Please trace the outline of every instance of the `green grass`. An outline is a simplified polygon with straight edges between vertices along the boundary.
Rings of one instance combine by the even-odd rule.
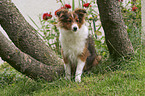
[[[0,67],[0,75],[1,79],[0,84],[1,84],[0,89],[0,96],[105,96],[103,95],[112,96],[144,96],[145,94],[145,58],[144,60],[145,54],[142,55],[142,59],[140,56],[141,55],[137,52],[133,58],[134,59],[128,60],[122,60],[115,63],[117,70],[113,70],[112,66],[108,66],[108,65],[112,65],[111,61],[107,61],[100,63],[103,64],[99,66],[99,68],[95,69],[100,71],[95,71],[83,74],[82,81],[81,83],[76,83],[73,81],[68,81],[63,79],[63,77],[53,82],[49,82],[49,83],[46,82],[41,80],[37,81],[37,82],[27,77],[22,75],[6,64]],[[107,62],[109,64],[105,66],[104,66]],[[12,73],[16,75],[11,75]],[[100,68],[102,66],[101,70]]]

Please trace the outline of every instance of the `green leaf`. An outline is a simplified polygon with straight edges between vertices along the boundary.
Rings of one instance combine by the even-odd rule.
[[[103,52],[102,55],[105,56],[106,54],[106,52]]]
[[[97,30],[98,32],[101,28],[101,27],[100,25],[99,28]]]
[[[97,30],[95,32],[96,35],[101,36],[102,34],[102,32]]]

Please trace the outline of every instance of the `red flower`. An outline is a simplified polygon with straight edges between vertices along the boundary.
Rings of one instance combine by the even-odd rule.
[[[47,13],[44,13],[43,16],[43,20],[47,20],[52,18],[52,15]]]
[[[123,0],[118,0],[119,2],[123,2]]]
[[[133,10],[135,13],[136,9],[139,9],[134,5],[132,8],[132,12]]]
[[[72,8],[71,7],[71,5],[67,4],[63,5],[68,9]]]
[[[86,3],[82,5],[85,7],[89,7],[90,3]]]

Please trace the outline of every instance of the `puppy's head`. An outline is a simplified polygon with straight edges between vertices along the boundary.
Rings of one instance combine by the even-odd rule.
[[[58,16],[59,25],[60,27],[66,29],[66,30],[70,30],[74,32],[78,31],[84,23],[85,21],[85,17],[86,11],[87,10],[83,9],[77,8],[79,9],[76,9],[72,12],[71,12],[66,9],[59,9],[56,14],[57,18]]]

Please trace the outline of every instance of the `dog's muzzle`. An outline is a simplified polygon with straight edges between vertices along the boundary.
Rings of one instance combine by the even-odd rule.
[[[73,27],[73,31],[77,31],[77,27]]]
[[[78,25],[77,24],[73,24],[72,27],[72,31],[75,32],[78,30]]]

